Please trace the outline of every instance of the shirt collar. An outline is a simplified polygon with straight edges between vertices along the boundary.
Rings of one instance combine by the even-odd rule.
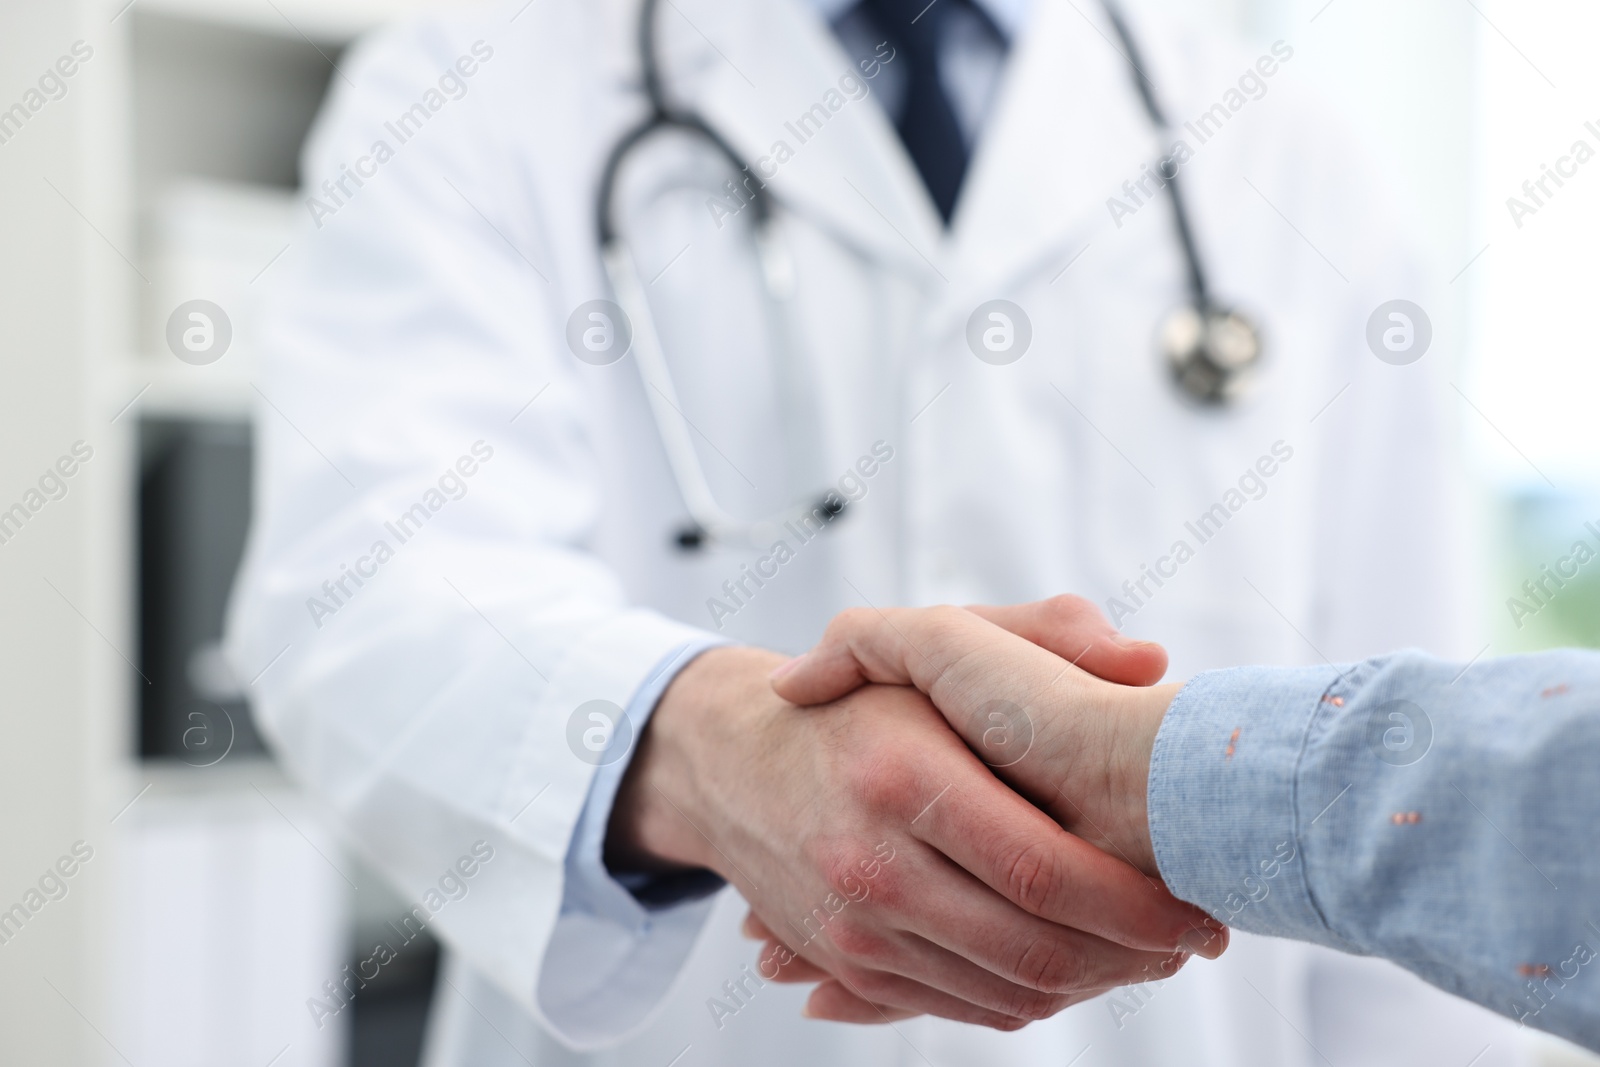
[[[1015,40],[1027,19],[1033,0],[972,0],[995,24],[1008,40]],[[827,22],[831,24],[856,4],[860,0],[807,0],[811,7]]]

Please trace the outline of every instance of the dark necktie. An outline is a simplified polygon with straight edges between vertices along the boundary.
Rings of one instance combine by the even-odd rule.
[[[946,225],[951,218],[967,165],[968,155],[953,108],[940,78],[939,47],[945,27],[958,6],[970,6],[970,0],[863,0],[860,5],[898,54],[896,61],[906,63],[907,84],[905,101],[896,127]]]

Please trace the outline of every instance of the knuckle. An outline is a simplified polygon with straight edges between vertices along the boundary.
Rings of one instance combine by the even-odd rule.
[[[875,614],[870,608],[852,607],[840,611],[830,622],[825,631],[824,638],[845,641],[852,635],[863,632],[871,626]]]
[[[1025,946],[1017,960],[1015,971],[1017,981],[1033,989],[1053,994],[1070,992],[1081,988],[1085,978],[1081,955],[1064,942],[1053,938],[1033,940]]]
[[[1048,841],[1030,840],[1012,846],[1003,856],[1001,863],[1007,896],[1025,910],[1036,915],[1052,917],[1063,880],[1059,855]]]
[[[825,882],[831,891],[826,910],[834,915],[843,915],[842,921],[858,923],[865,916],[894,908],[910,892],[901,871],[892,864],[899,850],[886,838],[876,846],[867,846],[852,837],[808,844],[804,849],[810,870]]]
[[[1054,622],[1062,625],[1100,621],[1103,617],[1098,606],[1083,597],[1071,594],[1059,594],[1048,599],[1045,603],[1046,616]]]
[[[856,858],[853,850],[847,843],[832,842],[819,846],[816,859],[818,871],[833,894],[849,899],[853,889],[859,889],[859,878],[856,872]]]
[[[923,609],[928,620],[927,636],[918,640],[918,659],[928,680],[928,691],[933,692],[935,687],[947,693],[959,704],[982,702],[996,684],[993,637],[983,630],[984,624],[980,618],[964,608],[948,605]]]
[[[1014,995],[1011,1003],[1006,1006],[1005,1011],[1007,1015],[1024,1022],[1041,1020],[1049,1017],[1057,1011],[1057,998],[1047,993],[1034,990],[1023,990]]]
[[[927,643],[936,667],[940,673],[962,660],[971,628],[976,620],[974,616],[964,608],[951,605],[937,605],[923,610],[933,640]]]
[[[846,988],[860,998],[876,1003],[890,996],[894,982],[892,977],[885,972],[868,967],[845,964],[838,969],[838,974]]]
[[[877,814],[897,815],[906,810],[917,795],[921,785],[922,772],[896,750],[888,749],[870,753],[864,753],[852,761],[853,786],[861,802],[871,811]]]
[[[869,930],[860,924],[845,920],[835,922],[829,929],[829,935],[836,949],[846,958],[870,964],[880,964],[888,961],[893,949],[887,938]]]
[[[901,915],[906,911],[914,891],[902,869],[887,865],[880,867],[876,876],[872,879],[868,892],[873,907],[888,915]]]

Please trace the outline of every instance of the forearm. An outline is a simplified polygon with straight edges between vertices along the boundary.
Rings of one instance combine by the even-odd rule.
[[[1044,752],[1048,765],[1056,769],[1053,777],[1072,784],[1072,788],[1055,788],[1051,796],[1038,789],[1036,799],[1061,825],[1152,876],[1160,873],[1151,838],[1148,801],[1151,770],[1150,754],[1169,708],[1183,687],[1180,683],[1142,687],[1102,686],[1092,690],[1101,705],[1082,718],[1099,719],[1096,728],[1108,733],[1103,744],[1085,745],[1075,729],[1053,729],[1049,719],[1041,731],[1044,744],[1060,750]]]
[[[1347,668],[1245,669],[1202,674],[1181,691],[1164,718],[1150,762],[1148,829],[1161,873],[1174,893],[1242,929],[1322,943],[1348,951],[1383,956],[1462,996],[1589,1045],[1600,1046],[1600,979],[1590,972],[1600,944],[1594,901],[1600,898],[1600,868],[1588,847],[1600,810],[1600,655],[1567,652],[1482,662],[1468,670],[1415,654],[1402,654]]]

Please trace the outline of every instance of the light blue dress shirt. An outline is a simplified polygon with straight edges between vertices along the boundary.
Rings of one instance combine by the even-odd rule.
[[[599,767],[591,781],[589,793],[568,847],[561,912],[567,914],[579,912],[606,918],[637,929],[648,925],[648,911],[702,898],[724,886],[722,879],[706,870],[665,877],[624,872],[615,875],[603,864],[605,834],[617,792],[645,728],[659,700],[676,675],[703,651],[730,643],[707,632],[702,639],[685,644],[668,655],[634,695],[624,713],[630,724],[634,746],[619,760]]]
[[[1600,676],[1600,652],[1559,651],[1458,665],[1409,651],[1345,667],[1229,669],[1199,675],[1180,691],[1160,729],[1150,765],[1149,819],[1159,870],[1172,891],[1233,927],[1390,959],[1442,988],[1530,1025],[1600,1050]]]
[[[948,23],[939,47],[940,82],[950,101],[967,150],[971,152],[996,99],[1008,51],[1025,24],[1033,0],[971,0],[989,21],[964,8]],[[857,0],[811,0],[811,6],[829,23],[847,55],[859,61],[870,60],[883,36],[871,18],[857,6]],[[872,84],[875,98],[892,120],[898,120],[906,97],[907,71],[889,62],[880,66]]]

